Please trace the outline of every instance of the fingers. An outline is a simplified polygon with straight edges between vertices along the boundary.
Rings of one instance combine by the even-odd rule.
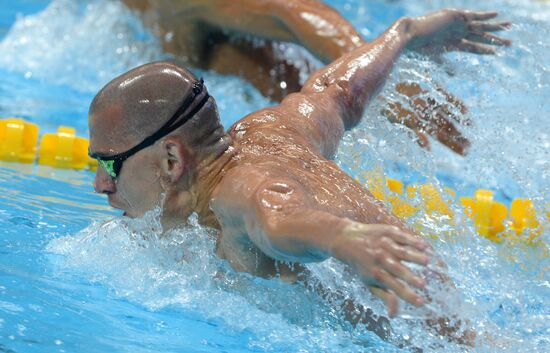
[[[464,120],[468,123],[468,120],[453,113],[451,107],[446,104],[439,104],[435,99],[431,98],[425,99],[418,97],[411,101],[412,109],[408,109],[404,107],[398,102],[388,100],[387,106],[382,112],[391,122],[403,124],[412,130],[416,134],[419,145],[424,148],[429,148],[430,144],[428,139],[426,133],[430,134],[458,154],[464,155],[471,144],[448,119],[449,117],[460,123]],[[417,83],[400,82],[396,86],[396,91],[410,98],[426,93]],[[457,108],[463,113],[467,112],[466,106],[457,98],[453,96],[440,87],[435,86],[437,90],[444,95],[446,100]]]
[[[417,137],[417,142],[419,146],[428,150],[429,152],[430,148],[430,143],[428,137],[423,133],[419,131],[414,131]]]
[[[462,156],[466,155],[471,145],[470,141],[459,133],[456,135],[451,134],[439,135],[438,133],[438,140],[449,148],[456,153]]]
[[[408,285],[396,278],[384,269],[378,268],[373,271],[373,275],[375,279],[381,283],[387,288],[394,292],[396,295],[409,303],[416,306],[420,306],[424,304],[424,299],[410,288]]]
[[[392,244],[384,247],[396,257],[402,261],[405,261],[425,266],[428,264],[429,260],[428,256],[423,252],[416,251],[412,249],[402,246],[398,244]],[[404,268],[408,270],[405,266]]]
[[[504,30],[510,28],[512,22],[506,21],[487,23],[486,21],[497,16],[497,12],[462,12],[467,25],[468,33],[455,47],[460,50],[477,54],[494,54],[495,52],[491,45],[508,46],[512,43],[510,40],[485,32],[492,32]]]
[[[483,44],[474,42],[471,41],[466,39],[462,39],[458,45],[456,46],[459,50],[476,54],[492,55],[496,53],[494,49],[488,45]]]
[[[494,18],[498,16],[498,13],[493,11],[491,12],[481,12],[463,11],[465,19],[470,21],[479,20],[486,20]]]
[[[489,33],[483,33],[479,34],[477,33],[473,33],[469,35],[465,38],[473,42],[481,43],[486,44],[504,46],[510,46],[512,42],[508,39],[503,38]]]
[[[393,293],[390,290],[371,286],[370,289],[372,293],[382,299],[388,308],[388,316],[393,317],[397,314],[399,302],[398,304],[398,297]]]
[[[467,151],[470,145],[469,140],[461,134],[459,130],[448,120],[447,116],[459,122],[463,119],[452,113],[450,106],[438,104],[434,99],[429,98],[428,100],[417,98],[411,101],[414,110],[405,109],[399,102],[393,101],[388,101],[387,105],[381,112],[390,122],[402,124],[412,130],[417,136],[419,145],[424,148],[429,148],[430,143],[426,135],[426,133],[436,138],[445,145],[458,154],[464,155]],[[400,85],[402,91],[404,86]],[[415,86],[408,86],[410,88]],[[462,108],[466,111],[465,107]]]
[[[440,109],[430,121],[431,125],[427,128],[429,132],[445,145],[455,152],[461,155],[465,155],[470,145],[469,140],[457,129],[453,123],[449,121],[446,117],[452,114],[444,109]]]
[[[405,95],[406,97],[411,98],[418,95],[427,93],[418,83],[401,82],[396,85],[396,91],[401,94]],[[468,111],[468,109],[462,101],[458,98],[452,94],[447,91],[437,83],[433,83],[436,90],[443,95],[448,103],[454,106],[459,109],[462,114],[466,114]],[[423,110],[427,108],[426,102],[423,99],[418,102],[415,99],[415,107]],[[402,106],[397,107],[395,103],[390,101],[389,106],[394,110],[398,108],[399,112],[406,111]],[[460,122],[460,119],[455,119],[459,122]],[[409,114],[413,113],[407,112]]]
[[[435,87],[438,92],[444,95],[447,102],[455,107],[459,109],[462,114],[467,114],[468,110],[467,106],[457,97],[452,94],[439,85],[440,84],[434,83]],[[453,119],[459,123],[460,123],[464,121],[456,116],[456,115],[452,115]],[[468,122],[467,120],[466,123]]]
[[[479,33],[484,32],[493,32],[497,31],[506,30],[511,27],[511,22],[507,21],[495,22],[491,23],[480,21],[472,21],[468,24],[468,28],[470,32],[475,32]]]
[[[417,106],[426,108],[422,110],[418,109],[417,112],[419,116],[423,121],[422,128],[422,132],[425,132],[436,138],[442,143],[458,154],[464,155],[470,145],[470,143],[447,117],[450,117],[457,121],[461,120],[452,113],[447,105],[440,105],[432,99],[428,99],[428,102],[421,99],[416,99],[413,103]]]
[[[428,245],[426,241],[422,239],[407,232],[402,231],[401,229],[395,226],[379,225],[381,227],[387,228],[384,233],[385,233],[394,241],[399,244],[411,246],[419,250],[424,250],[428,248]]]
[[[415,273],[405,266],[398,260],[392,257],[387,257],[384,261],[384,267],[388,273],[394,277],[392,278],[397,278],[408,284],[412,286],[420,289],[424,288],[426,284],[425,280],[416,275]],[[425,261],[421,261],[423,265]]]

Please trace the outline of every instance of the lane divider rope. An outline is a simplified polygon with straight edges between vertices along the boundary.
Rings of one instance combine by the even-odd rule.
[[[57,133],[43,134],[38,149],[39,128],[36,124],[17,118],[0,119],[0,160],[4,161],[30,164],[36,161],[40,164],[58,168],[95,170],[98,162],[88,156],[89,140],[77,136],[73,127],[59,126]],[[543,221],[534,206],[531,200],[523,198],[517,198],[512,201],[509,208],[504,204],[493,200],[493,191],[478,189],[473,197],[462,197],[458,198],[466,216],[472,219],[478,234],[500,244],[505,239],[519,241],[528,245],[537,245],[542,241],[539,237],[543,230]],[[384,177],[382,172],[372,173],[366,175],[367,187],[375,197],[389,204],[396,215],[409,220],[421,211],[428,215],[436,215],[440,218],[451,220],[455,218],[452,205],[457,200],[456,192],[449,188],[443,188],[443,195],[436,186],[429,184],[413,184],[405,186],[401,181]],[[546,223],[550,222],[550,202],[546,211]]]
[[[550,203],[547,204],[545,215],[538,213],[532,201],[525,198],[517,198],[511,201],[509,208],[503,203],[494,200],[492,190],[478,189],[473,197],[458,197],[458,204],[463,210],[463,214],[473,221],[477,233],[496,243],[500,243],[506,240],[513,243],[522,243],[527,245],[547,247],[541,236],[545,226],[550,227]],[[384,177],[382,172],[376,171],[366,172],[363,176],[367,181],[365,185],[374,196],[390,205],[393,213],[402,218],[414,221],[416,215],[424,215],[431,216],[441,224],[445,222],[454,225],[455,213],[453,209],[453,203],[457,203],[457,196],[455,191],[447,187],[443,188],[442,193],[437,186],[430,184],[412,184],[405,186],[401,181]]]

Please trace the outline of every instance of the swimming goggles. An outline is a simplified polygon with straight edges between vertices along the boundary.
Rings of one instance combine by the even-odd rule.
[[[124,161],[141,150],[153,145],[157,141],[177,129],[191,119],[197,112],[201,110],[211,96],[207,92],[197,105],[191,110],[185,114],[186,110],[191,106],[197,96],[203,92],[204,86],[203,78],[193,84],[192,93],[184,100],[182,104],[169,120],[154,133],[135,146],[124,152],[115,155],[107,156],[100,153],[89,153],[89,156],[97,160],[100,167],[104,169],[108,175],[115,179],[119,176]]]

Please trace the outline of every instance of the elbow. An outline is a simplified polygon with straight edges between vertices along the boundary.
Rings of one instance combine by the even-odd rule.
[[[401,33],[405,35],[408,40],[412,39],[414,30],[413,26],[414,22],[413,18],[404,16],[400,18],[394,23],[395,28]]]
[[[349,87],[350,83],[346,81],[338,81],[340,80],[334,82],[334,88],[338,93],[337,95],[340,109],[340,113],[345,131],[349,130],[357,126],[360,122],[364,113],[365,107],[365,103],[364,94],[355,91],[354,87]]]
[[[357,91],[356,87],[351,87],[351,83],[344,79],[333,79],[329,73],[310,79],[304,86],[302,93],[313,96],[317,99],[318,104],[322,104],[325,102],[330,102],[330,104],[324,104],[333,106],[331,114],[335,114],[341,118],[345,130],[349,130],[358,125],[363,115],[365,107],[365,94]]]

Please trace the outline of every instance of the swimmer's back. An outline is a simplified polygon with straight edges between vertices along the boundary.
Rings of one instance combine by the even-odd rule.
[[[323,156],[315,138],[309,138],[306,134],[312,130],[295,120],[303,117],[281,113],[277,108],[268,108],[249,115],[232,126],[228,132],[232,138],[234,151],[234,162],[229,164],[227,170],[235,168],[241,169],[243,174],[248,173],[253,169],[279,177],[292,180],[301,186],[315,204],[315,208],[322,210],[363,223],[385,223],[403,226],[403,222],[398,218],[386,210],[382,203],[373,197],[371,193],[339,168],[335,162]],[[231,174],[242,174],[237,170]]]

